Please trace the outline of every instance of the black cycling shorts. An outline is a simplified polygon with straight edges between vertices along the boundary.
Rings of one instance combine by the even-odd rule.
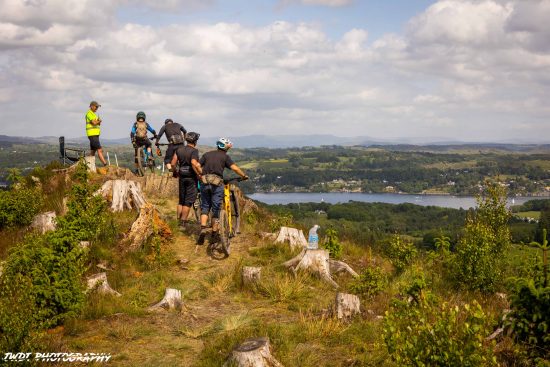
[[[136,136],[135,140],[137,145],[140,147],[146,146],[147,148],[151,148],[152,144],[150,140],[151,139],[145,138],[137,138]]]
[[[198,191],[197,186],[197,180],[193,178],[185,178],[179,177],[179,205],[191,207],[194,203],[196,199]]]
[[[88,136],[88,138],[90,142],[90,149],[94,151],[98,150],[102,148],[99,139],[99,135],[95,136]]]
[[[166,164],[170,163],[178,147],[182,146],[182,144],[176,144],[178,145],[170,144],[169,144],[166,151],[164,159],[164,163]]]

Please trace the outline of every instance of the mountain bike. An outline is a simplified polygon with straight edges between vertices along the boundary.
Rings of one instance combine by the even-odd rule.
[[[235,184],[243,180],[242,178],[238,177],[236,178],[224,179],[224,193],[223,200],[219,215],[219,233],[220,241],[208,244],[207,251],[212,258],[221,260],[228,257],[230,253],[230,239],[240,233],[240,224],[239,201],[234,189]]]
[[[147,168],[153,174],[156,166],[156,163],[154,159],[153,152],[149,153],[147,149],[146,145],[141,145],[136,149],[137,159],[138,164],[137,167],[137,172],[139,176],[144,176]],[[146,137],[148,138],[146,139],[153,140],[153,138]]]

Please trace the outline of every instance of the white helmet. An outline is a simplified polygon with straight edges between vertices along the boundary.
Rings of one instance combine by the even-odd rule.
[[[216,144],[219,150],[220,149],[226,151],[230,149],[232,147],[232,143],[229,139],[222,137],[221,139],[220,137],[216,143]]]

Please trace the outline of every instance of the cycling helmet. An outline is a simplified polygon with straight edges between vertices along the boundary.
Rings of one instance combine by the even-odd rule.
[[[221,139],[220,137],[216,143],[218,149],[226,151],[230,149],[232,147],[232,143],[229,139],[225,138],[222,137]]]
[[[142,111],[139,111],[136,116],[136,120],[138,120],[143,119],[145,122],[146,118],[146,114]]]
[[[165,124],[172,123],[173,123],[173,120],[169,118],[165,120]]]
[[[188,132],[185,137],[185,140],[190,143],[193,144],[195,144],[198,140],[200,136],[200,134],[195,132]]]

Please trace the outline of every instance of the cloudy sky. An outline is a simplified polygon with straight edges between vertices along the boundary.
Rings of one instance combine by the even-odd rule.
[[[550,142],[550,115],[550,0],[439,0],[115,0],[0,0],[0,134],[25,136],[62,135],[71,137],[84,136],[84,115],[92,98],[100,102],[104,138],[126,137],[138,109],[147,112],[149,122],[158,129],[167,116],[204,135],[299,134],[315,133],[393,139],[407,137],[445,138],[472,141],[525,141]]]

